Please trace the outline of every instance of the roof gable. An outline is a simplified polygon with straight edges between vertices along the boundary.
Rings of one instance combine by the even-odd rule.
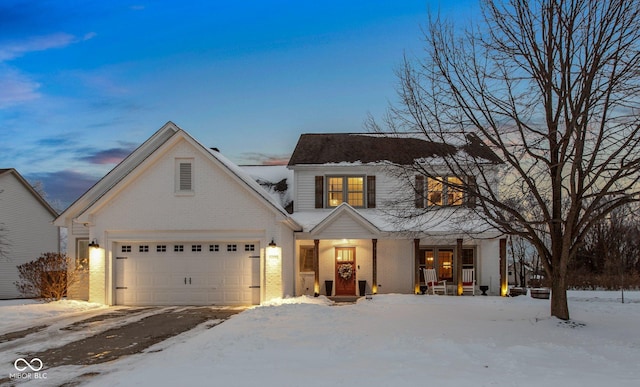
[[[301,228],[289,216],[285,209],[257,183],[239,167],[215,150],[209,149],[197,141],[186,132],[169,121],[148,140],[133,152],[75,202],[56,221],[63,225],[65,219],[69,217],[74,218],[81,218],[81,221],[86,221],[86,215],[94,208],[98,207],[108,199],[117,186],[123,183],[135,169],[139,167],[148,160],[153,160],[153,155],[167,144],[183,139],[190,143],[206,157],[215,162],[229,175],[265,203],[270,208],[277,213],[282,214],[286,222],[293,228]]]
[[[349,235],[359,234],[361,236],[372,235],[376,235],[380,233],[380,229],[364,217],[355,209],[347,203],[344,202],[337,207],[325,218],[316,225],[309,231],[311,235],[321,235],[328,237],[327,233],[336,234],[335,237],[340,237],[343,232],[342,227],[349,227]]]
[[[20,174],[16,169],[12,168],[6,169],[0,169],[0,175],[11,174],[20,182],[47,211],[50,212],[53,217],[57,217],[58,215],[57,211],[51,207],[48,203]]]
[[[454,145],[429,141],[419,138],[415,135],[400,136],[396,134],[370,134],[335,133],[331,134],[305,134],[301,135],[289,162],[289,166],[305,164],[352,163],[375,163],[388,162],[404,165],[412,164],[416,159],[451,156],[462,150],[473,156],[485,159],[491,162],[499,162],[497,156],[476,137],[468,135],[466,144],[459,149]]]

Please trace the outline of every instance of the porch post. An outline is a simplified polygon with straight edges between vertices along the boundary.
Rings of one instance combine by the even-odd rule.
[[[507,268],[506,251],[507,239],[502,237],[499,241],[500,266],[500,295],[504,297],[508,295],[508,285]]]
[[[318,297],[320,293],[319,274],[319,240],[314,238],[313,264],[314,270],[314,296]]]
[[[420,272],[419,274],[420,266],[420,239],[416,238],[414,241],[414,294],[420,294]]]
[[[372,239],[372,271],[373,269],[372,278],[372,292],[373,294],[377,294],[377,239]]]
[[[457,239],[456,258],[456,265],[457,291],[457,295],[463,295],[463,289],[462,266],[462,253],[463,239]]]

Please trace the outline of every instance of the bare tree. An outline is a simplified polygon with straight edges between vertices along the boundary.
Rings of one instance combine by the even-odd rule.
[[[640,2],[624,0],[512,0],[503,3],[497,0],[482,0],[481,24],[462,30],[436,16],[430,16],[424,32],[426,56],[414,59],[406,58],[400,72],[399,103],[390,107],[383,126],[369,121],[375,131],[387,127],[396,132],[418,131],[429,141],[448,143],[459,140],[459,152],[441,157],[439,169],[430,167],[424,162],[417,162],[410,168],[426,176],[451,185],[443,176],[447,173],[459,177],[462,183],[452,185],[474,199],[476,212],[503,233],[524,237],[535,247],[552,286],[551,314],[561,319],[570,319],[566,293],[568,264],[574,257],[585,236],[595,223],[617,208],[639,200],[640,136]],[[463,150],[473,142],[483,144],[501,159],[498,167],[479,154]]]

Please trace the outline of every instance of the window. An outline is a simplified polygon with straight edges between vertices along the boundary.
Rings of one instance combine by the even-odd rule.
[[[475,250],[472,248],[463,248],[462,251],[462,264],[464,269],[473,269],[475,266],[474,262],[475,256]]]
[[[211,244],[213,245],[209,245],[209,251],[212,252],[218,252],[219,250],[219,245],[217,244]]]
[[[125,245],[121,246],[121,252],[131,252],[131,246],[129,245]]]
[[[174,252],[183,252],[184,250],[184,245],[174,245]]]
[[[255,245],[253,244],[245,244],[244,247],[244,251],[255,251]]]
[[[167,250],[167,246],[165,245],[157,245],[156,247],[156,251],[159,252],[166,252]]]
[[[191,251],[194,252],[201,252],[202,250],[202,245],[191,245]]]
[[[325,176],[315,176],[315,208],[336,207],[345,202],[354,207],[365,208],[376,208],[376,180],[374,175],[371,176],[341,176],[328,176],[325,180]]]
[[[299,255],[300,263],[300,272],[314,272],[314,246],[301,246],[300,249],[300,257]]]
[[[140,245],[139,248],[139,252],[149,252],[149,246],[147,245]]]
[[[365,178],[362,176],[333,176],[327,178],[327,202],[329,207],[335,207],[339,205],[343,202],[346,202],[354,207],[365,207],[365,182],[364,184]]]
[[[456,206],[464,204],[464,196],[462,188],[463,184],[463,180],[455,176],[437,177],[432,177],[426,178],[417,174],[415,181],[415,208],[424,208],[425,206]],[[426,181],[426,188],[425,185],[425,179]]]
[[[194,191],[193,182],[193,159],[185,158],[176,158],[176,169],[175,188],[176,192],[183,193],[190,193]]]
[[[430,269],[435,269],[439,280],[447,280],[447,282],[454,282],[455,248],[451,247],[429,247],[420,249],[419,263],[420,271],[420,277],[421,283],[424,283],[424,275],[422,271],[423,268]],[[467,247],[462,249],[462,268],[466,269],[470,269],[474,268],[475,260],[475,249],[472,247]]]
[[[228,252],[237,251],[237,245],[235,244],[228,244],[227,246],[227,250]]]
[[[77,243],[75,263],[77,269],[82,270],[89,270],[89,239],[77,239]]]

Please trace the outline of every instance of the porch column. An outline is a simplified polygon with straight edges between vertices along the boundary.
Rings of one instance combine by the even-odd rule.
[[[456,269],[457,287],[457,295],[463,295],[463,289],[462,266],[462,253],[463,239],[457,239],[456,256],[456,261],[455,265]]]
[[[320,293],[319,274],[319,240],[314,238],[313,266],[314,268],[314,296],[318,297]]]
[[[420,239],[414,239],[414,278],[415,276],[414,284],[414,294],[420,294],[420,272],[419,274],[420,266]]]
[[[507,267],[506,250],[507,242],[507,238],[501,238],[499,241],[500,268],[500,295],[504,297],[508,295],[508,286]]]
[[[372,292],[373,294],[377,294],[377,239],[372,239],[372,271],[373,269],[372,278]]]

